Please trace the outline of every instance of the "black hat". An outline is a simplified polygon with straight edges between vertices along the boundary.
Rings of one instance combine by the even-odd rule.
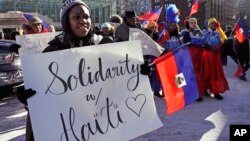
[[[136,18],[137,17],[135,13],[135,11],[125,11],[124,19],[125,18]]]

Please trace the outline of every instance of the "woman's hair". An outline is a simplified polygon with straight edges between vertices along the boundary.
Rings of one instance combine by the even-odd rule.
[[[178,24],[177,23],[176,29],[172,30],[174,31],[169,32],[170,36],[173,36],[180,37],[180,28]]]
[[[122,19],[123,20],[119,15],[113,15],[109,18],[109,22],[118,23],[122,23]]]
[[[94,23],[91,17],[91,25],[89,33],[84,37],[80,39],[77,39],[74,34],[71,28],[69,20],[69,13],[66,18],[66,25],[67,25],[69,26],[65,26],[65,32],[63,34],[63,38],[62,43],[64,47],[68,48],[72,48],[76,46],[77,46],[74,41],[79,40],[83,41],[83,46],[85,46],[93,44],[92,39],[92,38],[94,34]]]

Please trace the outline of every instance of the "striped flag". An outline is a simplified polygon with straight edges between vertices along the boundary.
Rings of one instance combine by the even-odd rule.
[[[164,28],[159,35],[159,39],[158,37],[157,43],[160,43],[158,44],[163,45],[169,38],[170,40],[170,36],[168,31]]]
[[[27,21],[28,21],[34,17],[32,14],[24,13],[23,15]],[[47,22],[43,21],[42,24],[44,28],[48,29],[49,24]]]
[[[197,84],[193,67],[190,55],[187,46],[184,46],[173,51],[169,52],[162,56],[154,60],[163,88],[164,97],[166,104],[166,114],[170,114],[182,109],[183,108],[187,105],[194,101],[199,97]]]
[[[243,22],[240,18],[235,27],[235,31],[236,37],[240,43],[247,39],[249,37],[249,33],[246,26],[245,27],[244,20]]]
[[[200,1],[196,0],[195,1],[191,8],[190,16],[190,18],[192,14],[193,16],[193,14],[198,12],[199,2]]]
[[[144,14],[138,17],[140,20],[154,21],[158,21],[160,15],[162,10],[162,6],[161,8],[155,10],[151,12],[147,12]]]

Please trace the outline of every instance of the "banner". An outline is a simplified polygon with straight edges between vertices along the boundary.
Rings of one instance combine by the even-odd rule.
[[[198,99],[199,95],[198,90],[196,79],[191,59],[188,48],[189,47],[185,46],[183,47],[182,47],[167,53],[153,61],[156,63],[156,67],[161,80],[161,83],[163,87],[163,90],[165,98],[164,99],[166,103],[166,112],[167,114],[171,114],[175,112],[180,110],[192,102]]]
[[[199,5],[199,1],[197,0],[195,0],[193,5],[192,5],[189,17],[190,17],[194,14],[198,12]]]
[[[75,140],[88,141],[126,141],[141,135],[152,131],[162,126],[157,113],[150,87],[148,76],[140,74],[140,66],[143,62],[140,40],[139,41],[125,42],[99,45],[45,53],[41,54],[21,56],[23,74],[24,76],[25,88],[31,88],[37,91],[35,95],[28,99],[29,110],[31,117],[31,121],[36,141],[71,141]]]
[[[130,28],[130,32],[129,30],[130,35],[129,39],[130,41],[137,40],[141,40],[141,43],[143,55],[150,55],[155,56],[157,57],[161,55],[161,54],[164,50],[164,48],[162,47],[157,43],[149,36],[143,31],[139,29],[135,28]]]
[[[239,19],[235,26],[235,32],[237,40],[241,43],[247,39],[248,39],[249,35],[249,33],[247,27],[245,25],[244,21],[241,19]]]
[[[159,7],[161,8],[148,12],[145,13],[145,14],[138,16],[138,19],[143,20],[152,21],[156,21],[157,23],[160,16],[162,9],[162,7]]]
[[[48,47],[48,42],[52,40],[56,36],[60,34],[60,32],[47,32],[49,33],[32,34],[25,35],[21,35],[16,37],[16,40],[19,45],[21,45],[21,48],[19,50],[19,55],[32,54],[42,53],[43,50],[47,47]]]

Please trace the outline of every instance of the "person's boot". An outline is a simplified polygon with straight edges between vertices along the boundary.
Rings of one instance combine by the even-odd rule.
[[[204,101],[203,100],[203,99],[204,98],[200,97],[195,101],[200,102]]]
[[[246,77],[246,73],[244,72],[238,77],[242,80],[247,81]]]
[[[241,65],[238,65],[238,67],[235,73],[234,72],[234,76],[239,77],[240,77],[240,76],[243,71],[243,69]]]
[[[220,94],[214,94],[214,98],[220,100],[224,99],[223,98]]]
[[[205,92],[205,96],[212,97],[210,91],[209,93],[207,89]]]

